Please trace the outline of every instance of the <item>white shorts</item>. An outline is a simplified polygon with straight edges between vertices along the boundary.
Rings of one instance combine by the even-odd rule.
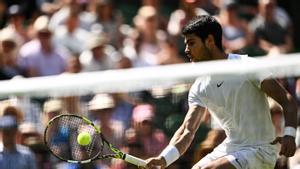
[[[244,147],[239,150],[230,152],[225,152],[224,145],[221,144],[210,153],[203,158],[197,163],[196,163],[194,168],[200,168],[205,166],[209,164],[213,161],[223,157],[227,158],[230,163],[237,169],[274,169],[277,157],[275,146],[269,145],[250,147]]]

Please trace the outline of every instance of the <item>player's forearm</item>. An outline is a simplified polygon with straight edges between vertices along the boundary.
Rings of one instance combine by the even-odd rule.
[[[180,127],[175,133],[171,139],[169,144],[174,145],[176,145],[180,139],[180,138],[184,131],[184,127],[182,126],[180,126]]]
[[[174,136],[171,140],[169,144],[172,145],[176,146],[176,147],[180,153],[181,154],[183,154],[189,147],[194,137],[195,132],[190,131],[183,126],[181,126],[177,131]]]
[[[190,106],[189,110],[185,118],[183,123],[175,133],[170,142],[168,146],[163,150],[159,156],[160,159],[164,159],[165,163],[165,166],[168,166],[178,159],[188,148],[190,145],[194,137],[195,133],[199,127],[201,118],[205,109],[196,105],[191,105],[193,106]]]
[[[290,126],[296,128],[297,122],[297,104],[295,100],[293,98],[288,92],[280,83],[273,79],[268,79],[270,80],[265,80],[261,83],[261,87],[264,92],[269,96],[274,99],[277,103],[279,103],[283,110],[285,123],[285,126]]]
[[[282,104],[283,112],[284,112],[285,126],[288,126],[296,128],[297,126],[297,104],[295,100],[293,99],[291,95],[288,95],[287,98],[288,100],[286,104]]]
[[[163,160],[164,162],[165,167],[169,166],[171,164],[177,160],[186,150],[190,143],[186,144],[186,141],[182,146],[182,137],[185,129],[183,124],[175,133],[168,146],[163,150],[159,156],[160,160]],[[182,148],[183,147],[185,148]]]
[[[203,114],[205,109],[200,107],[196,107],[198,106],[194,107],[191,107],[185,118],[183,123],[180,127],[175,133],[173,137],[170,142],[170,145],[172,145],[176,146],[180,153],[181,154],[182,154],[187,150],[191,143],[193,139],[195,134],[199,127],[201,122],[201,118]]]

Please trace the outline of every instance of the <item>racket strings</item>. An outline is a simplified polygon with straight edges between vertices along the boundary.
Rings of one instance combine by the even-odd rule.
[[[48,127],[45,134],[46,138],[46,143],[50,150],[58,157],[65,160],[69,160],[82,161],[91,159],[95,158],[102,152],[103,148],[103,143],[100,135],[94,127],[93,125],[89,124],[81,118],[76,116],[61,116],[58,118],[54,119]],[[78,144],[77,139],[78,134],[82,132],[88,132],[91,136],[91,141],[88,145],[84,146]]]

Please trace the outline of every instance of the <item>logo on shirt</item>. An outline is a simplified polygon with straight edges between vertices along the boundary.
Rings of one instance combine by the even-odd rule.
[[[219,88],[224,82],[223,80],[221,83],[217,83],[217,87]]]

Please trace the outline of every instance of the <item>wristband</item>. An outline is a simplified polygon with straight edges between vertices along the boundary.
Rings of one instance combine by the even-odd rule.
[[[160,156],[164,157],[164,158],[166,162],[166,167],[173,163],[175,161],[180,157],[180,154],[178,150],[175,146],[171,145],[169,145],[161,152]]]
[[[287,126],[289,127],[285,127],[284,130],[284,134],[285,136],[289,136],[296,137],[296,129],[293,127]]]

